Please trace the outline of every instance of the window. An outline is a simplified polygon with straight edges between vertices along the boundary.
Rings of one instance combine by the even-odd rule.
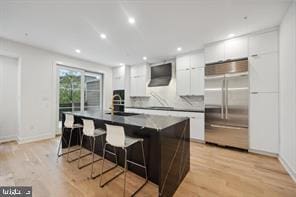
[[[58,64],[57,74],[58,72],[58,86],[57,90],[58,90],[57,94],[58,100],[58,118],[57,122],[58,128],[61,128],[62,112],[88,111],[98,111],[102,110],[102,105],[103,101],[102,96],[103,90],[102,92],[103,86],[103,75],[99,73],[88,72],[84,70],[67,67]]]

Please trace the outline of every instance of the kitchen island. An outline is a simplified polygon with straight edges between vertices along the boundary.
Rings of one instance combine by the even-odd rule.
[[[138,114],[129,114],[115,115],[107,114],[98,110],[97,112],[76,112],[72,113],[75,118],[75,123],[82,123],[82,118],[90,119],[94,120],[96,128],[100,128],[105,129],[105,124],[119,125],[124,127],[126,135],[131,137],[142,138],[144,139],[144,148],[147,165],[148,175],[148,179],[152,182],[158,185],[159,196],[172,196],[188,172],[190,167],[190,142],[189,144],[190,134],[189,119],[180,117],[164,116]],[[141,163],[141,151],[140,144],[134,144],[128,152],[129,161],[130,160]],[[127,166],[129,170],[143,177],[145,176],[143,170],[138,167],[131,164]],[[116,150],[119,165],[123,166],[124,152],[120,149]],[[73,135],[71,146],[77,145],[79,135]],[[96,145],[95,153],[102,156],[102,149],[100,145]],[[88,140],[84,139],[84,147],[90,150],[90,145]],[[69,138],[69,132],[64,132],[64,137],[67,141]],[[113,157],[107,157],[108,160],[114,162]],[[63,143],[63,147],[66,148],[66,143]]]

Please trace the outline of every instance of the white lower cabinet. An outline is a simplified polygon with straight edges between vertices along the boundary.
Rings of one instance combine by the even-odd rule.
[[[190,138],[199,140],[204,141],[204,115],[203,117],[199,118],[201,117],[191,117],[190,120]]]
[[[204,141],[204,113],[192,112],[173,111],[157,110],[142,109],[136,108],[127,108],[126,107],[125,112],[136,113],[138,113],[154,115],[173,116],[178,117],[186,117],[190,118],[190,138],[193,139],[200,141]]]
[[[279,123],[278,116],[279,110],[278,99],[278,93],[259,93],[255,94],[250,94],[250,109],[249,122],[250,148],[251,150],[260,151],[277,154],[279,150]]]

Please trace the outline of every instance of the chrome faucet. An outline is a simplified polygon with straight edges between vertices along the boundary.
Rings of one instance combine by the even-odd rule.
[[[112,104],[110,109],[112,110],[111,113],[113,116],[114,114],[114,102],[116,97],[120,98],[119,99],[119,104],[123,103],[122,102],[122,99],[120,95],[119,94],[115,94],[114,96],[113,94],[112,100]]]

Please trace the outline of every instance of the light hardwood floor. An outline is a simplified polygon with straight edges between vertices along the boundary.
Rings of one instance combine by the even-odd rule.
[[[274,196],[285,197],[296,197],[296,185],[289,176],[277,159],[253,154],[224,149],[217,147],[195,143],[191,143],[191,169],[175,194],[178,197],[184,196],[188,197],[202,196],[206,197],[217,196],[227,197],[236,196],[263,196],[270,197]],[[38,197],[55,196],[83,196],[87,197],[96,196],[122,196],[123,176],[115,180],[103,188],[98,187],[100,178],[93,180],[88,178],[90,171],[89,166],[81,170],[77,169],[77,162],[68,163],[65,158],[61,158],[57,159],[56,154],[58,139],[55,139],[19,145],[13,142],[11,143],[0,144],[0,185],[33,185],[33,196]],[[127,192],[131,193],[137,186],[141,184],[142,179],[132,173],[128,173],[127,180]],[[148,183],[136,196],[157,196],[157,188],[153,183]],[[101,162],[97,162],[95,169],[98,173],[100,169]],[[106,177],[112,175],[112,173],[108,173]],[[82,162],[88,162],[87,158]]]

